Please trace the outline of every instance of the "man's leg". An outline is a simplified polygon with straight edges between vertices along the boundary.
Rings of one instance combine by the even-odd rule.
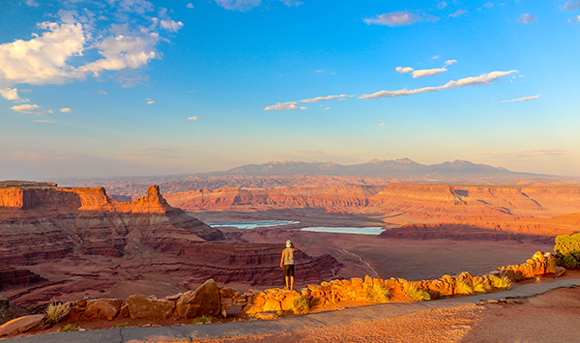
[[[293,290],[294,276],[290,276],[291,283],[289,284],[291,285],[290,288],[292,290]]]
[[[286,289],[288,289],[288,287],[289,279],[288,281],[289,277],[287,275],[285,278],[286,285]],[[292,278],[292,283],[293,281],[293,276]]]

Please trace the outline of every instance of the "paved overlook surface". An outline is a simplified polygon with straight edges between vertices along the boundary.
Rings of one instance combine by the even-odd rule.
[[[240,322],[206,325],[193,325],[173,327],[125,328],[76,332],[64,332],[0,340],[0,342],[13,343],[122,343],[185,342],[213,338],[242,337],[246,336],[288,333],[328,326],[338,326],[359,323],[363,323],[434,310],[458,308],[477,304],[481,301],[529,297],[545,293],[555,288],[580,286],[580,279],[562,279],[554,282],[538,282],[529,284],[519,285],[508,291],[459,298],[413,303],[391,303],[350,308],[338,311],[332,311],[269,321],[264,320],[248,322]]]

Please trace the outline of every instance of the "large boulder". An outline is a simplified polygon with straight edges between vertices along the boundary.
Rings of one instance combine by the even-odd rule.
[[[179,316],[183,318],[194,318],[202,316],[216,316],[219,314],[221,307],[219,288],[213,279],[209,279],[204,284],[194,291],[190,291],[183,294],[181,296],[178,300],[176,306],[176,310]]]
[[[132,295],[127,298],[127,304],[129,309],[130,317],[134,319],[142,319],[146,318],[159,319],[167,319],[173,314],[175,307],[175,302],[162,299],[148,298],[143,295]]]
[[[98,299],[96,300],[92,300],[87,302],[86,308],[83,315],[82,314],[81,320],[90,320],[101,319],[112,320],[116,318],[120,311],[123,304],[123,301],[119,299]]]
[[[42,326],[44,323],[44,314],[34,315],[21,317],[14,319],[0,326],[0,337],[7,336],[29,331],[34,328]]]

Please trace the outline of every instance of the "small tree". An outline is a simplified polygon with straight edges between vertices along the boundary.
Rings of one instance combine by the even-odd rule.
[[[556,243],[554,249],[555,252],[564,256],[569,254],[576,253],[580,253],[580,233],[576,233],[570,236],[568,235],[560,235],[556,237],[555,241]]]

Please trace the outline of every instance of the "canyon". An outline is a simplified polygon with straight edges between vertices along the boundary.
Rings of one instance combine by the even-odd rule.
[[[240,282],[249,285],[275,285],[280,282],[278,261],[284,244],[232,244],[225,241],[222,232],[169,205],[161,195],[157,186],[149,187],[146,195],[131,202],[117,202],[108,197],[104,188],[65,188],[50,184],[5,184],[0,189],[0,284],[2,293],[7,296],[12,304],[33,307],[58,299],[98,296],[123,296],[140,291],[162,296],[167,293],[187,290],[212,277],[222,283]],[[303,263],[297,276],[310,282],[318,282],[336,275],[341,266],[332,256],[310,256],[301,251],[297,256]]]

